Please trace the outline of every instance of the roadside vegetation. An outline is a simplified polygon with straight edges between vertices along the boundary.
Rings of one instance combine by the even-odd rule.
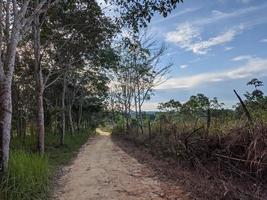
[[[112,101],[114,104],[112,112],[116,123],[113,130],[113,135],[126,139],[140,147],[141,146],[146,147],[154,156],[164,159],[171,158],[177,161],[177,164],[197,170],[204,174],[203,178],[210,179],[206,182],[216,183],[221,196],[217,198],[236,199],[265,199],[266,195],[267,177],[267,98],[262,91],[263,82],[255,78],[246,84],[253,89],[240,96],[235,90],[232,94],[236,96],[238,103],[232,108],[226,108],[223,102],[221,102],[216,98],[210,99],[203,94],[192,95],[187,102],[182,103],[173,99],[167,102],[160,103],[158,107],[159,111],[151,112],[143,112],[138,100],[149,99],[149,95],[152,95],[152,91],[145,93],[131,88],[137,88],[141,86],[144,90],[149,89],[147,79],[139,75],[135,82],[129,82],[130,78],[125,79],[118,83],[119,92],[113,95]],[[137,87],[133,86],[136,83],[140,85]],[[139,97],[140,94],[148,95]],[[138,103],[135,103],[136,98]]]
[[[60,174],[60,169],[64,166],[70,163],[70,162],[76,155],[83,144],[88,141],[88,138],[95,135],[95,131],[89,128],[78,131],[73,135],[69,134],[66,135],[64,145],[59,145],[59,139],[57,135],[49,133],[46,138],[46,153],[42,155],[34,153],[36,148],[36,139],[31,136],[27,136],[25,139],[25,144],[20,144],[20,138],[17,138],[12,141],[11,146],[10,161],[8,171],[2,178],[0,188],[0,199],[5,199],[38,200],[38,199],[42,200],[49,199],[52,194],[55,180]]]

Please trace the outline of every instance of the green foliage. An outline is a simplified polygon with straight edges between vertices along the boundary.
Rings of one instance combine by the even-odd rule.
[[[137,31],[139,27],[146,27],[149,22],[150,22],[155,13],[157,13],[163,16],[163,17],[167,17],[169,13],[176,8],[178,3],[182,3],[184,1],[182,0],[173,0],[169,1],[163,0],[156,0],[158,1],[152,0],[141,1],[139,0],[107,0],[105,1],[110,2],[116,5],[120,8],[120,12],[123,23]]]
[[[174,101],[176,100],[172,99],[169,101],[164,103],[160,103],[158,107],[159,110],[172,111],[178,111],[180,110],[182,105],[179,101]]]

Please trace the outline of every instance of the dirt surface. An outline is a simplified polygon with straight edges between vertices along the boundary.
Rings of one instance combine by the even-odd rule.
[[[178,185],[173,185],[158,178],[153,171],[145,165],[140,163],[124,151],[115,143],[114,143],[109,134],[98,129],[97,131],[100,135],[90,140],[82,147],[80,152],[72,164],[64,168],[64,174],[58,181],[58,187],[55,192],[54,197],[55,200],[132,200],[138,199],[143,200],[160,200],[164,199],[175,200],[185,200],[189,199],[187,194]]]

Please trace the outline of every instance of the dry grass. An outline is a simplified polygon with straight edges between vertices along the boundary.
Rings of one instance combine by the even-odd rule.
[[[212,176],[219,183],[223,186],[224,190],[223,196],[236,196],[236,199],[264,199],[267,195],[267,124],[255,124],[251,125],[243,124],[236,124],[234,128],[229,128],[223,131],[215,128],[208,131],[203,127],[189,129],[180,127],[174,124],[166,123],[160,130],[157,124],[152,125],[150,135],[146,128],[144,134],[137,134],[137,129],[133,127],[127,134],[121,134],[124,138],[133,142],[137,145],[141,145],[147,147],[152,154],[164,159],[170,157],[176,160],[184,166],[190,166],[193,168],[198,169],[204,172],[206,176]],[[123,133],[122,129],[116,129],[112,133]]]

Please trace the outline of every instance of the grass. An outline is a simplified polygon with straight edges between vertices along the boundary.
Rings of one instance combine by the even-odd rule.
[[[12,140],[9,166],[8,173],[3,176],[0,183],[0,200],[45,200],[50,198],[53,182],[54,181],[59,168],[69,163],[75,156],[78,152],[80,148],[95,132],[91,130],[82,130],[73,135],[67,134],[65,138],[65,144],[61,146],[59,143],[59,136],[52,134],[46,134],[46,151],[45,155],[41,155],[34,153],[36,146],[35,136],[27,136],[23,143],[20,138],[13,138]]]
[[[58,143],[58,138],[56,138],[52,135],[47,137],[47,142],[46,151],[49,157],[50,163],[53,168],[55,168],[59,167],[63,165],[67,165],[71,160],[78,152],[81,146],[87,141],[89,137],[95,134],[95,132],[91,130],[89,131],[83,130],[78,133],[73,135],[66,135],[65,139],[65,143],[62,147]]]
[[[10,156],[10,160],[8,172],[3,179],[1,186],[2,195],[1,199],[7,199],[9,200],[18,199],[22,200],[35,199],[37,200],[46,199],[47,193],[49,190],[49,178],[51,174],[48,157],[44,155],[45,156],[36,155],[38,154],[27,153],[23,151],[12,151]]]

